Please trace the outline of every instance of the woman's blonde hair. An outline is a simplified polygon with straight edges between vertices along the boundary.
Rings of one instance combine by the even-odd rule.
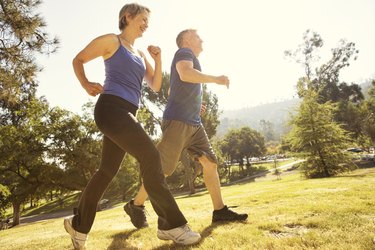
[[[150,13],[151,12],[149,8],[146,7],[136,3],[130,3],[132,4],[127,4],[122,7],[119,13],[119,28],[121,31],[126,27],[127,23],[126,18],[126,14],[130,14],[131,17],[134,17],[144,11],[145,11],[148,13]]]

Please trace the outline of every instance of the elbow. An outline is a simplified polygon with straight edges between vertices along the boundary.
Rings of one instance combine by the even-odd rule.
[[[188,82],[189,82],[189,80],[188,75],[184,74],[180,74],[180,77],[181,81]]]
[[[73,67],[76,65],[80,64],[83,65],[84,63],[84,61],[77,56],[73,58],[72,63]]]
[[[74,69],[75,68],[78,62],[78,61],[77,57],[74,57],[72,61],[72,65]]]

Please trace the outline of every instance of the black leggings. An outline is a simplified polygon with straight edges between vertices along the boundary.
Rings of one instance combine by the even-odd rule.
[[[77,213],[73,219],[73,226],[77,231],[87,234],[91,228],[96,214],[97,204],[111,181],[117,173],[126,152],[136,158],[140,164],[140,169],[144,186],[149,196],[150,201],[159,218],[158,221],[158,229],[167,230],[181,226],[187,223],[185,218],[179,209],[172,195],[169,190],[162,172],[161,161],[159,154],[152,141],[135,118],[137,108],[132,104],[119,97],[106,94],[102,94],[96,103],[94,115],[97,126],[104,135],[103,140],[102,157],[99,170],[95,173],[87,185],[80,199]]]

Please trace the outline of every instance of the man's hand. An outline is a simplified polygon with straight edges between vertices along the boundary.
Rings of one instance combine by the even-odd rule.
[[[200,112],[200,116],[203,116],[205,114],[207,106],[206,107],[206,102],[204,101],[202,101]]]
[[[224,75],[222,75],[217,77],[216,78],[216,83],[220,85],[224,85],[228,87],[226,88],[229,88],[230,81],[228,77]]]

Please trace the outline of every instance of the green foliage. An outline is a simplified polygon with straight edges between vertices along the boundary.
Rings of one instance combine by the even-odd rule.
[[[305,71],[305,76],[301,77],[297,84],[298,95],[302,98],[311,90],[315,91],[318,95],[316,101],[320,103],[330,102],[339,103],[338,108],[335,112],[334,119],[341,124],[343,124],[345,129],[351,132],[352,139],[356,139],[362,135],[361,121],[363,120],[360,110],[360,105],[364,98],[359,85],[354,83],[350,84],[339,81],[339,76],[342,69],[350,66],[350,60],[356,60],[359,52],[355,47],[355,43],[340,40],[338,46],[331,50],[332,56],[327,62],[320,64],[318,52],[323,46],[324,42],[320,35],[315,32],[308,30],[304,34],[303,39],[304,41],[295,52],[286,51],[286,56],[293,59],[304,67]]]
[[[260,131],[264,138],[266,142],[272,141],[276,139],[274,128],[274,124],[269,121],[267,121],[263,119],[261,119],[260,122],[260,126],[261,130]]]
[[[368,97],[364,103],[362,107],[362,111],[365,115],[365,117],[363,123],[363,128],[367,136],[371,139],[372,143],[372,147],[373,146],[375,145],[375,80],[372,81],[372,86],[369,90],[368,93]]]
[[[217,96],[210,91],[208,90],[206,85],[203,85],[203,94],[202,101],[206,108],[205,112],[201,115],[202,123],[205,128],[205,130],[209,139],[216,135],[218,125],[220,124],[219,117],[220,114],[218,106],[218,100]]]
[[[56,180],[60,187],[69,190],[83,190],[89,180],[96,171],[99,166],[101,154],[101,144],[102,136],[92,118],[92,103],[89,103],[84,106],[84,111],[82,116],[73,113],[59,108],[52,109],[48,118],[48,124],[51,128],[51,140],[49,143],[49,153],[50,157],[61,169],[65,178]]]
[[[165,107],[167,103],[168,96],[170,83],[170,74],[163,72],[162,77],[162,84],[161,88],[158,93],[154,91],[148,87],[143,87],[143,95],[141,100],[142,106],[137,114],[137,119],[142,123],[144,128],[148,134],[153,136],[157,135],[160,130],[161,123],[162,119],[162,115]]]
[[[33,99],[26,103],[22,103],[20,110],[14,110],[9,117],[15,119],[3,120],[4,124],[0,128],[0,175],[2,180],[2,184],[9,190],[8,202],[13,204],[17,211],[20,205],[39,190],[47,190],[54,185],[53,181],[59,171],[58,167],[48,158],[48,148],[47,144],[50,139],[50,131],[47,123],[46,116],[49,110],[47,102],[43,99]],[[17,220],[15,220],[14,224],[18,224]]]
[[[293,127],[289,135],[290,143],[293,150],[299,153],[306,158],[306,162],[303,166],[304,176],[311,177],[329,177],[356,168],[352,162],[349,155],[345,151],[348,147],[349,137],[348,133],[344,130],[333,119],[333,114],[335,107],[330,103],[319,103],[317,100],[318,94],[312,90],[305,91],[305,96],[299,108],[299,113],[292,117],[291,124]]]
[[[131,156],[128,153],[123,160],[121,164],[120,168],[117,174],[112,181],[103,196],[103,198],[113,199],[114,198],[119,197],[119,199],[123,201],[127,201],[131,199],[135,195],[139,188],[140,183],[139,181],[140,177],[139,170],[139,165],[137,161]]]
[[[264,138],[258,131],[254,130],[249,127],[243,127],[239,129],[232,129],[225,135],[224,139],[220,141],[220,146],[222,153],[228,157],[230,161],[237,160],[241,163],[243,160],[243,158],[246,158],[248,162],[250,157],[257,157],[263,155],[266,151]]]
[[[41,68],[35,64],[35,53],[44,54],[48,54],[55,51],[59,41],[55,38],[50,39],[49,35],[44,31],[46,24],[40,15],[35,13],[41,2],[37,0],[22,1],[20,0],[0,0],[0,24],[1,28],[0,37],[0,78],[1,80],[0,91],[1,107],[5,104],[13,104],[21,101],[20,97],[26,94],[24,92],[34,92],[37,85],[35,80],[36,74]]]
[[[0,220],[4,217],[5,211],[9,206],[9,197],[11,193],[10,193],[9,189],[5,186],[1,184],[0,185]]]
[[[233,161],[238,159],[242,157],[240,155],[239,146],[238,148],[240,138],[239,131],[238,129],[232,129],[228,131],[228,132],[224,137],[219,143],[221,151],[222,151],[223,155],[225,155],[230,162],[233,163]]]
[[[35,79],[40,68],[35,62],[35,54],[48,54],[56,51],[58,39],[50,39],[48,34],[44,30],[45,24],[42,18],[34,12],[41,2],[36,0],[23,1],[19,0],[0,0],[0,25],[1,29],[0,36],[0,128],[0,177],[4,180],[2,184],[9,190],[8,202],[13,203],[14,213],[14,226],[19,223],[20,204],[39,189],[43,189],[50,184],[50,180],[57,169],[55,165],[48,161],[46,144],[49,139],[45,118],[48,111],[48,103],[42,98],[35,98],[37,83]]]

